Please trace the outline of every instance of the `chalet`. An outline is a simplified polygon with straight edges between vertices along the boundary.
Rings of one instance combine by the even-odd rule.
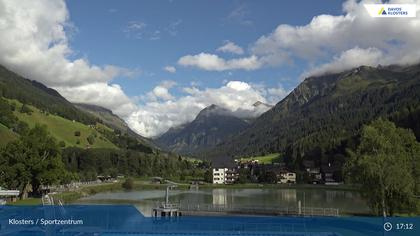
[[[291,171],[286,168],[286,164],[283,162],[278,162],[280,163],[276,163],[261,165],[260,165],[256,167],[260,170],[259,171],[276,173],[275,174],[277,178],[277,183],[281,184],[292,183],[296,183],[296,173]]]
[[[304,160],[302,163],[303,166],[306,172],[309,177],[309,182],[313,184],[318,184],[322,182],[322,175],[319,167],[315,167],[315,162],[311,160]]]
[[[228,169],[225,175],[225,183],[227,184],[231,184],[235,183],[238,179],[239,178],[239,174],[237,168],[228,168]]]
[[[334,164],[329,163],[326,165],[321,165],[321,172],[323,180],[326,185],[337,185],[342,180],[338,178],[336,174],[341,172],[341,166]]]
[[[108,175],[106,176],[102,175],[98,175],[97,178],[97,180],[100,180],[102,182],[112,182],[116,179]]]
[[[280,174],[277,175],[278,181],[277,183],[285,184],[287,183],[291,183],[295,184],[296,182],[296,173],[285,170],[283,171],[281,171]]]

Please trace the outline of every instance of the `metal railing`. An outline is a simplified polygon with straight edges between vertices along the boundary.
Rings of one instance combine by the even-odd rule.
[[[299,209],[298,207],[288,207],[248,206],[221,205],[205,204],[200,203],[196,204],[190,203],[181,203],[179,207],[180,211],[203,212],[217,212],[221,213],[244,214],[253,214],[276,215],[303,216],[339,216],[339,209],[335,208],[327,208],[307,207],[303,207]]]
[[[165,209],[172,209],[179,208],[180,206],[179,204],[173,203],[167,203],[163,202],[158,206]]]

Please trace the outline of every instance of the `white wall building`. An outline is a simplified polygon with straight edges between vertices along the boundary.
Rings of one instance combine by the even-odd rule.
[[[217,167],[219,168],[214,168],[212,169],[213,177],[213,184],[232,184],[236,182],[239,176],[238,172],[237,172],[236,168],[231,168],[221,167]]]
[[[280,176],[278,183],[284,183],[282,184],[289,183],[296,183],[296,173],[292,172],[281,172],[279,178]]]
[[[227,168],[213,168],[212,172],[213,174],[213,184],[225,184],[226,182],[226,174],[228,170]]]

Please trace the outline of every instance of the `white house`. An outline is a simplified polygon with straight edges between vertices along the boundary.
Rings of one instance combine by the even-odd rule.
[[[213,168],[212,172],[213,174],[213,184],[225,184],[226,180],[225,178],[228,170],[227,168]]]
[[[278,183],[296,183],[296,173],[292,172],[281,172],[278,179]]]
[[[236,168],[216,167],[215,166],[212,170],[213,176],[213,184],[231,184],[235,183],[238,177],[238,172],[237,174]]]

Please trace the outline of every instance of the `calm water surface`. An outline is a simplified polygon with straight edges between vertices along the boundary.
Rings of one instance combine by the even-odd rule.
[[[299,200],[303,206],[310,207],[339,208],[341,213],[349,213],[353,214],[368,213],[369,211],[365,201],[361,198],[360,193],[352,191],[340,190],[316,189],[234,189],[217,188],[213,189],[189,190],[171,190],[169,200],[175,203],[205,204],[222,205],[238,207],[256,206],[267,207],[273,206],[280,207],[296,207]],[[150,216],[152,209],[156,203],[164,201],[165,197],[165,190],[141,190],[137,191],[127,191],[117,192],[99,193],[79,200],[79,203],[105,204],[126,203],[133,204],[145,215]]]

